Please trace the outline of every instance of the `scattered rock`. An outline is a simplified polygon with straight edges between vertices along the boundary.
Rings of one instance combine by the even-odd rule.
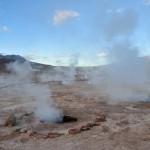
[[[23,128],[21,129],[20,130],[21,133],[26,133],[28,129],[27,128]]]
[[[61,136],[63,134],[57,133],[48,133],[48,136],[46,137],[51,138],[56,138]]]
[[[101,122],[101,118],[97,118],[96,117],[95,122]]]
[[[80,130],[78,129],[73,128],[75,129],[71,129],[67,132],[70,134],[76,134],[80,133]]]
[[[80,131],[83,131],[90,130],[90,127],[87,125],[83,126],[80,127]]]
[[[142,137],[142,140],[145,141],[150,141],[150,135],[149,135]]]
[[[93,126],[99,126],[102,125],[98,122],[95,122],[94,121]]]
[[[90,128],[94,126],[94,123],[87,123],[86,127],[87,126],[90,127]]]
[[[98,122],[95,122],[91,123],[87,123],[86,127],[87,126],[89,126],[91,128],[95,126],[99,126],[102,125]]]
[[[28,130],[27,133],[29,136],[33,136],[34,132],[35,134],[36,132],[32,130]]]
[[[129,106],[125,106],[125,109],[132,111],[134,111],[138,110],[138,109],[131,105]]]
[[[93,135],[91,137],[95,138],[99,135]]]
[[[98,118],[96,118],[95,122],[105,122],[106,120],[105,114],[104,113],[100,113]]]
[[[29,116],[33,114],[33,112],[25,112],[24,114],[25,116]]]
[[[75,129],[77,128],[71,129],[67,132],[70,134],[77,134],[83,131],[85,131],[89,130],[93,127],[95,126],[99,126],[102,124],[95,122],[93,123],[87,123],[87,124],[80,127],[80,129]]]
[[[21,128],[19,127],[17,127],[13,130],[16,132],[20,132]]]
[[[45,139],[49,137],[47,135],[43,135],[42,134],[41,138]]]
[[[17,125],[16,118],[13,114],[11,115],[9,115],[7,119],[5,121],[4,126],[13,126]]]
[[[116,123],[116,124],[120,126],[124,125],[128,125],[129,124],[128,120],[123,120]]]

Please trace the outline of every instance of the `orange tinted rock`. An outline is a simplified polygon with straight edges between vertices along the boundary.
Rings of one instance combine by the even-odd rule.
[[[104,113],[100,113],[100,115],[99,115],[102,121],[106,121],[106,117]]]
[[[48,138],[56,138],[61,136],[63,134],[57,133],[48,133]]]
[[[76,129],[71,129],[67,132],[70,134],[76,134],[80,133],[80,130]]]
[[[100,113],[98,118],[96,118],[95,122],[102,122],[106,121],[106,118],[104,113]]]

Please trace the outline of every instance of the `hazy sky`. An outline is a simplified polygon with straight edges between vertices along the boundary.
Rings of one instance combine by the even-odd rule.
[[[129,38],[133,45],[138,47],[139,51],[139,55],[150,55],[150,0],[0,0],[0,53],[5,54],[19,54],[33,61],[50,64],[59,64],[64,65],[68,64],[73,60],[78,59],[77,64],[80,65],[100,65],[106,63],[106,58],[109,54],[110,43],[114,42],[114,37],[122,39],[122,34],[125,38]]]

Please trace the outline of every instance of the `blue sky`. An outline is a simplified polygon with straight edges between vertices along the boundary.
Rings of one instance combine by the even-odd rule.
[[[0,0],[0,53],[5,54],[16,54],[21,55],[33,61],[49,64],[56,65],[56,64],[67,65],[78,56],[77,65],[101,65],[106,64],[108,60],[106,59],[109,53],[109,49],[116,38],[124,37],[129,38],[133,45],[138,47],[139,51],[139,55],[150,55],[150,0],[78,0],[29,0]]]

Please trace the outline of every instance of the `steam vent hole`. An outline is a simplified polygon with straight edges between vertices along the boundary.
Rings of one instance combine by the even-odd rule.
[[[78,121],[77,120],[77,118],[65,115],[62,117],[62,122],[60,123],[70,123]]]
[[[55,123],[61,124],[66,123],[70,123],[77,122],[79,120],[75,117],[74,117],[67,115],[63,115],[61,120],[56,121]],[[42,120],[39,122],[45,123],[49,123],[47,121]]]

